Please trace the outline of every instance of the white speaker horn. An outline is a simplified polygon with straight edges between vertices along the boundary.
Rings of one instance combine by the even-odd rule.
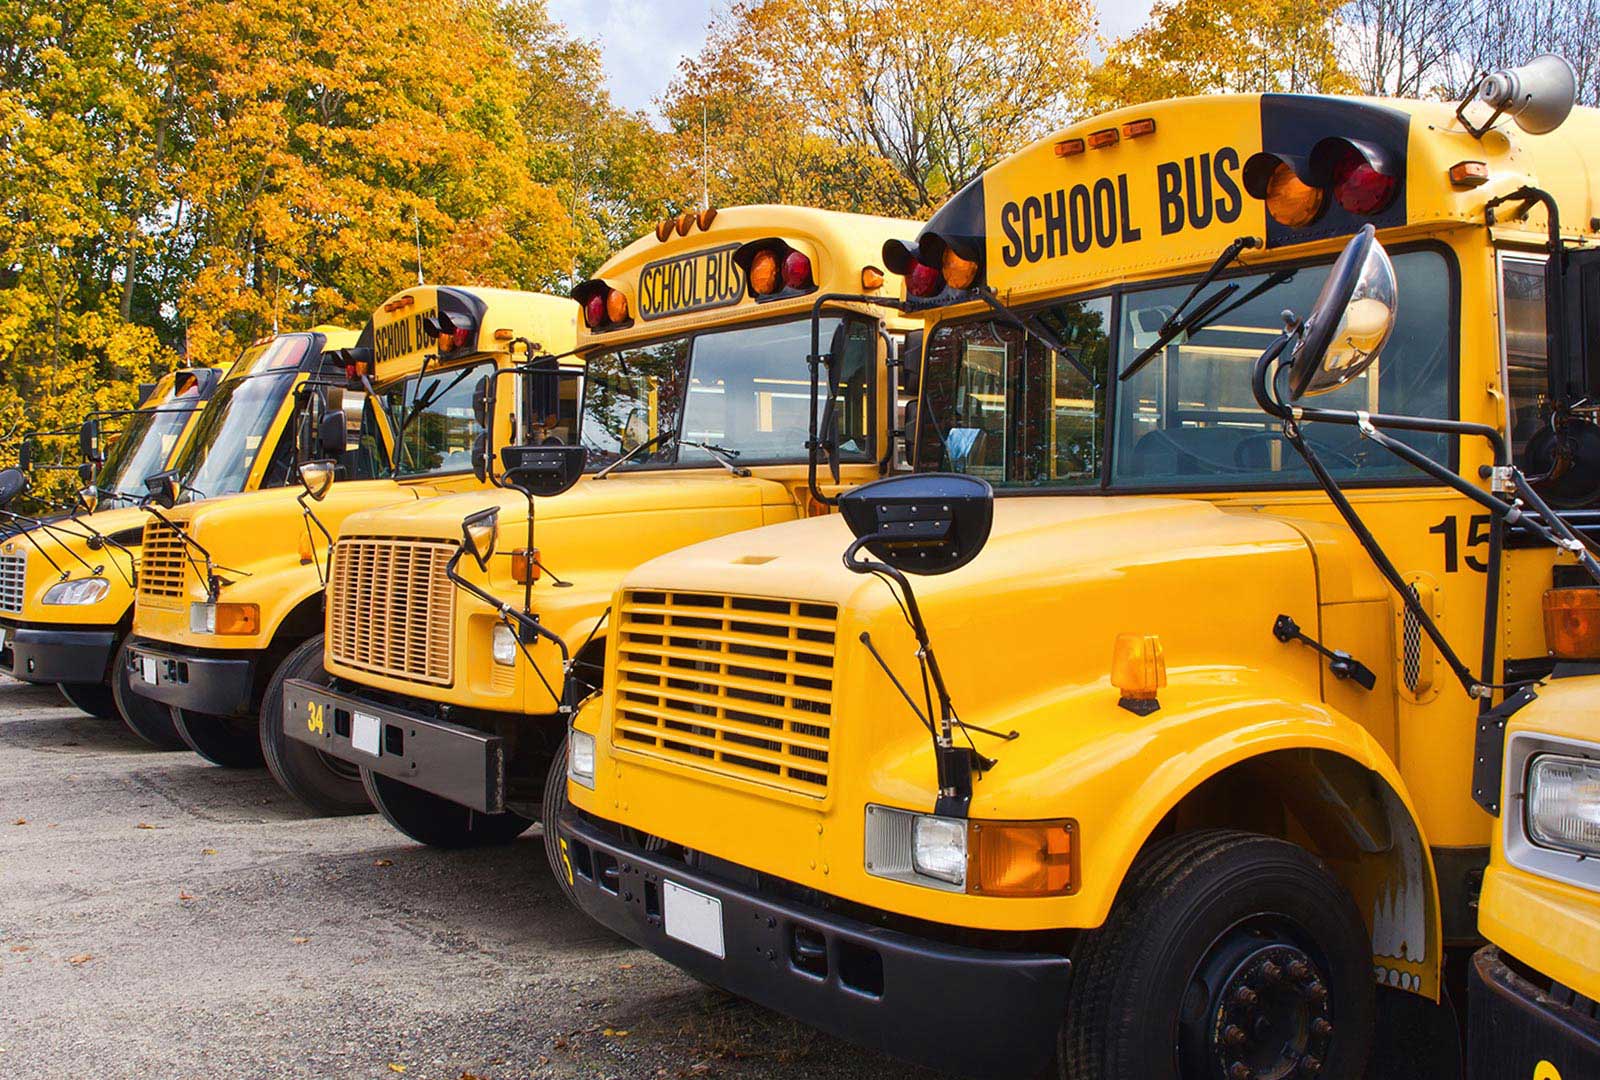
[[[1518,67],[1496,71],[1485,77],[1478,89],[1478,98],[1494,109],[1497,116],[1510,115],[1521,129],[1530,134],[1545,134],[1555,130],[1565,121],[1574,106],[1577,90],[1575,70],[1566,59],[1554,54],[1543,54]]]

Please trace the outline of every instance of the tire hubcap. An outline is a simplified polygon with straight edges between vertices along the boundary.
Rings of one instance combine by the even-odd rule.
[[[1187,990],[1179,1035],[1179,1052],[1186,1065],[1180,1075],[1228,1080],[1309,1080],[1322,1075],[1334,1030],[1327,976],[1314,957],[1275,928],[1235,927],[1216,941],[1201,962]]]

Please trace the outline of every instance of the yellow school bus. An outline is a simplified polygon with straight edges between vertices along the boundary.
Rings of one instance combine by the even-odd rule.
[[[1407,101],[1248,94],[1165,101],[1095,116],[1019,151],[954,196],[916,237],[886,248],[885,263],[924,304],[925,334],[911,457],[916,473],[843,495],[839,515],[735,535],[662,556],[627,575],[615,599],[603,692],[576,714],[560,837],[580,905],[606,925],[698,976],[847,1038],[959,1074],[1088,1078],[1360,1076],[1382,1023],[1437,1032],[1444,948],[1476,945],[1475,904],[1499,801],[1475,770],[1480,712],[1549,669],[1538,600],[1552,580],[1555,550],[1505,539],[1506,504],[1481,501],[1520,461],[1569,509],[1593,500],[1581,387],[1546,354],[1545,273],[1594,237],[1597,112],[1578,109],[1551,135],[1525,111]],[[1359,351],[1348,344],[1362,319],[1385,332]]]
[[[1502,813],[1480,899],[1479,926],[1489,942],[1474,958],[1470,972],[1469,1077],[1473,1080],[1565,1080],[1600,1075],[1600,893],[1600,829],[1600,724],[1596,710],[1600,689],[1591,664],[1571,663],[1558,666],[1551,681],[1506,724]]]
[[[31,520],[6,512],[19,529],[0,542],[0,669],[25,682],[55,684],[71,704],[91,715],[109,719],[122,717],[114,682],[118,669],[114,662],[130,626],[144,515],[135,508],[145,493],[143,479],[174,462],[225,371],[221,368],[190,368],[169,373],[148,387],[137,408],[118,414],[97,414],[86,420],[80,435],[84,487],[69,512]],[[101,424],[108,424],[109,448],[100,450]]]
[[[279,669],[320,632],[329,550],[342,520],[356,511],[478,485],[470,461],[478,430],[471,394],[480,376],[510,363],[521,341],[559,350],[570,346],[577,306],[565,298],[495,289],[419,286],[399,292],[374,312],[358,341],[333,353],[305,347],[273,347],[229,379],[233,392],[213,405],[216,447],[243,445],[247,452],[198,456],[155,491],[143,537],[144,556],[126,662],[132,689],[167,709],[183,741],[211,763],[229,767],[258,765],[263,761],[260,715]]]
[[[687,543],[805,517],[822,509],[810,495],[811,355],[828,346],[839,351],[831,434],[816,466],[819,487],[832,491],[882,476],[894,457],[892,360],[908,327],[880,263],[883,242],[915,228],[912,222],[792,207],[752,206],[681,215],[614,255],[573,293],[585,312],[576,352],[583,365],[581,426],[562,440],[583,448],[573,454],[575,486],[556,497],[473,493],[349,518],[336,548],[327,622],[326,669],[289,683],[283,725],[295,741],[359,770],[366,787],[304,792],[327,810],[373,803],[397,829],[421,843],[450,847],[504,843],[522,833],[563,790],[566,675],[588,687],[598,683],[604,647],[616,624],[610,600],[623,574],[642,561]],[[385,583],[398,575],[410,581],[405,621],[381,618],[391,604]],[[821,303],[820,346],[812,339],[812,311]],[[561,662],[563,646],[575,661],[569,673]],[[532,621],[562,644],[530,631]]]

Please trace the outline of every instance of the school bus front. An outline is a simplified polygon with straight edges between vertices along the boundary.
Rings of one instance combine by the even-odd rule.
[[[883,241],[914,227],[910,222],[788,207],[730,207],[671,220],[614,256],[573,293],[585,313],[575,352],[583,367],[579,426],[556,437],[588,448],[584,477],[558,497],[529,499],[515,490],[470,493],[348,519],[338,542],[329,606],[326,669],[339,688],[311,679],[291,683],[284,723],[290,736],[364,772],[367,789],[390,822],[417,841],[449,847],[504,842],[538,818],[553,766],[559,795],[566,723],[559,710],[565,674],[558,651],[548,640],[520,640],[514,623],[483,597],[529,612],[564,641],[577,660],[576,677],[597,685],[616,613],[606,614],[621,575],[649,557],[708,538],[802,517],[812,511],[807,487],[812,307],[820,295],[842,294],[860,299],[830,305],[821,323],[821,348],[839,347],[837,483],[824,461],[820,481],[831,490],[880,476],[891,454],[892,338],[911,324],[874,302],[893,298],[879,264]],[[412,624],[392,624],[389,638],[372,632],[369,613],[386,604],[383,576],[354,572],[363,559],[413,558],[412,551],[435,552],[426,600],[408,609],[435,635],[437,667],[420,666],[421,650],[403,648]],[[496,511],[494,552],[485,565],[461,558],[455,571],[482,595],[451,586],[443,565],[461,542],[464,519]],[[358,725],[382,736],[358,739]]]
[[[1485,594],[1491,553],[1476,502],[1368,442],[1357,425],[1286,427],[1258,406],[1251,373],[1292,312],[1312,312],[1336,254],[1368,224],[1388,250],[1402,300],[1382,357],[1323,398],[1354,416],[1398,414],[1471,422],[1517,441],[1542,405],[1543,309],[1526,298],[1546,237],[1541,212],[1486,214],[1491,200],[1536,182],[1567,210],[1570,238],[1591,232],[1584,136],[1600,123],[1579,109],[1558,138],[1502,127],[1478,139],[1442,104],[1266,95],[1176,100],[1095,117],[1015,154],[955,196],[921,232],[884,253],[927,319],[911,455],[917,472],[983,479],[994,491],[986,545],[959,570],[895,583],[834,517],[729,536],[658,558],[627,575],[615,601],[604,688],[575,718],[561,837],[579,904],[605,924],[701,977],[861,1043],[959,1074],[1020,1076],[1051,1064],[1070,1077],[1358,1076],[1374,1039],[1375,1010],[1438,999],[1443,948],[1476,942],[1473,883],[1487,860],[1491,823],[1470,784],[1479,682],[1462,683],[1450,658],[1477,660],[1488,610],[1493,684],[1547,673],[1538,604],[1555,556],[1513,546],[1496,565],[1497,593]],[[1450,646],[1427,637],[1335,509],[1293,439],[1313,448]],[[1491,452],[1483,442],[1413,430],[1405,445],[1475,483]]]

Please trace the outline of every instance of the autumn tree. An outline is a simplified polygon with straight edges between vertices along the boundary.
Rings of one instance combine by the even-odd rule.
[[[702,118],[712,143],[712,173],[739,201],[798,191],[827,205],[905,214],[925,213],[1006,153],[1064,123],[1081,104],[1093,25],[1092,5],[1083,0],[955,0],[935,5],[909,0],[744,0],[714,23],[703,53],[686,65],[666,96],[663,110],[679,135],[676,158],[680,170],[697,177]]]

